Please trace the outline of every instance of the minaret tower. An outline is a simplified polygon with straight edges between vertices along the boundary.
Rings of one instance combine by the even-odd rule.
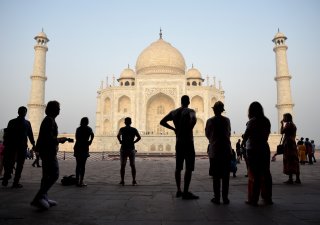
[[[45,105],[45,82],[47,78],[45,74],[46,72],[46,53],[48,50],[47,43],[49,40],[43,30],[34,38],[37,41],[34,47],[35,51],[34,63],[33,68],[33,72],[31,76],[31,86],[30,97],[28,105],[28,111],[29,119],[31,123],[33,131],[36,136],[38,135],[41,123],[44,115]]]
[[[285,35],[278,30],[277,34],[275,36],[272,41],[275,43],[273,50],[275,52],[276,60],[276,75],[275,80],[277,84],[277,102],[276,107],[278,110],[278,129],[280,132],[280,122],[283,118],[283,114],[288,113],[293,114],[293,107],[294,105],[292,101],[290,81],[291,77],[289,73],[287,58],[286,52],[288,48],[285,42],[287,38]]]

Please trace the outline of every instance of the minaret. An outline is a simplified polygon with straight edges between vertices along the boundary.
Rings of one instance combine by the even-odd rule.
[[[287,56],[286,52],[288,48],[285,42],[287,38],[285,35],[278,30],[278,32],[272,40],[275,44],[273,50],[276,56],[276,75],[275,80],[277,84],[277,102],[276,107],[278,110],[278,129],[280,132],[280,122],[283,118],[283,114],[288,113],[293,114],[293,107],[294,105],[292,101],[291,92],[290,81],[291,77],[289,73],[288,67]]]
[[[41,123],[44,116],[45,104],[45,82],[47,78],[45,74],[46,72],[46,53],[48,50],[47,43],[49,40],[43,30],[34,38],[37,41],[34,47],[35,51],[34,63],[33,68],[33,72],[31,76],[31,86],[30,97],[28,107],[28,111],[29,119],[31,123],[33,131],[36,137],[38,135]]]

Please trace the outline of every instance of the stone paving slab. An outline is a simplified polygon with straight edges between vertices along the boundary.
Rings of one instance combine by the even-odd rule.
[[[246,172],[244,160],[238,166],[237,178],[230,177],[230,205],[214,205],[210,201],[213,195],[212,190],[212,180],[208,175],[209,164],[207,157],[200,157],[196,159],[196,167],[192,180],[190,190],[201,197],[197,200],[184,200],[175,198],[176,188],[174,178],[175,159],[171,157],[164,158],[137,158],[136,161],[138,186],[132,186],[130,168],[128,164],[125,178],[126,186],[118,186],[120,164],[118,158],[109,158],[103,161],[88,159],[86,170],[86,181],[89,187],[79,188],[75,186],[62,186],[59,180],[52,188],[49,193],[50,198],[57,200],[59,204],[46,211],[40,211],[30,206],[30,202],[38,189],[41,176],[41,168],[35,168],[31,166],[32,160],[26,161],[21,180],[24,187],[20,189],[0,187],[0,225],[41,224],[75,224],[92,225],[105,224],[122,225],[120,224],[133,225],[147,224],[154,225],[179,225],[184,224],[188,225],[227,224],[291,225],[320,224],[320,178],[319,174],[320,162],[314,164],[301,166],[301,185],[287,185],[282,183],[288,178],[282,172],[282,162],[279,156],[276,162],[271,162],[271,170],[273,178],[273,199],[275,204],[271,206],[252,207],[245,204],[247,192],[247,178],[244,176]],[[74,174],[75,160],[60,160],[60,179],[64,175]]]

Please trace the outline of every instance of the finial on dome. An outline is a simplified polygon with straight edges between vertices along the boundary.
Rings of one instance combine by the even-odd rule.
[[[42,32],[44,32],[44,29],[42,27]]]
[[[159,34],[160,38],[158,39],[162,39],[162,30],[160,26],[160,33]]]
[[[280,32],[280,29],[278,27],[278,32]]]
[[[128,69],[130,69],[130,65],[128,63]]]
[[[192,64],[192,70],[194,67],[192,62]]]

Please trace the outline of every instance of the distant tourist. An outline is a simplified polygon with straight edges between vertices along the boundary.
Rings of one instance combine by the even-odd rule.
[[[241,144],[241,139],[238,139],[237,143],[236,144],[236,149],[237,161],[239,164],[241,159],[242,160]]]
[[[314,164],[316,162],[315,153],[315,147],[314,140],[311,140],[312,150],[311,161],[313,159]]]
[[[306,148],[303,142],[304,141],[299,140],[297,143],[297,148],[299,161],[301,165],[304,165],[306,161]]]
[[[247,152],[248,168],[248,199],[246,203],[253,206],[257,206],[258,204],[260,193],[264,203],[269,205],[273,204],[272,199],[272,179],[270,171],[270,150],[268,142],[271,126],[269,119],[264,115],[264,111],[262,105],[258,102],[252,102],[249,107],[248,112],[248,116],[249,120],[244,134],[243,133],[243,138],[242,145],[246,147]]]
[[[74,146],[74,155],[76,159],[76,176],[77,186],[80,187],[84,187],[88,185],[84,182],[85,167],[87,159],[89,156],[89,147],[91,144],[94,138],[94,134],[92,130],[88,125],[89,124],[89,120],[87,117],[83,117],[80,122],[80,126],[77,128],[75,138],[76,138],[76,142]]]
[[[132,122],[130,117],[126,117],[124,123],[125,123],[125,127],[120,128],[117,137],[118,140],[121,145],[120,154],[120,159],[121,167],[120,172],[121,180],[119,184],[123,186],[124,186],[125,169],[127,161],[128,157],[129,158],[131,170],[132,178],[132,185],[137,185],[136,179],[136,175],[135,158],[136,150],[134,144],[140,141],[141,137],[139,133],[136,128],[130,126]]]
[[[21,188],[24,186],[19,183],[20,179],[27,153],[28,145],[28,138],[33,147],[35,146],[35,142],[33,134],[31,125],[29,121],[24,118],[27,114],[27,107],[21,106],[18,110],[18,117],[9,121],[8,125],[6,129],[5,139],[4,162],[4,175],[2,183],[3,187],[8,185],[8,180],[11,179],[11,175],[13,172],[14,165],[16,164],[15,170],[15,174],[13,183],[12,188]]]
[[[232,151],[231,144],[230,140],[231,130],[230,120],[225,116],[221,115],[224,110],[225,112],[224,105],[221,101],[217,101],[212,108],[213,108],[214,114],[216,115],[208,119],[206,124],[205,131],[206,136],[209,141],[208,152],[210,163],[210,173],[213,179],[213,188],[214,196],[210,201],[216,204],[220,204],[220,187],[222,184],[222,199],[224,204],[229,204],[229,200],[228,196],[229,190],[229,184],[231,161]],[[236,156],[235,159],[236,162]]]
[[[298,154],[297,147],[295,139],[296,137],[296,133],[297,129],[294,123],[293,124],[292,115],[289,113],[285,113],[283,116],[283,120],[281,121],[281,125],[280,132],[284,135],[283,142],[284,149],[283,160],[283,173],[289,176],[289,179],[283,183],[289,184],[293,184],[293,173],[294,175],[295,173],[296,177],[295,183],[301,184],[300,175],[300,171]]]
[[[305,142],[304,143],[305,147],[306,145],[306,153],[308,158],[308,162],[310,166],[311,165],[313,164],[312,155],[312,150],[313,152],[312,147],[312,145],[310,141],[309,142],[309,138],[306,138]]]
[[[58,138],[58,127],[55,118],[59,115],[60,111],[60,106],[59,102],[55,101],[48,101],[45,111],[46,115],[41,124],[36,146],[36,151],[38,151],[40,156],[42,160],[42,176],[40,188],[38,192],[31,203],[31,205],[36,207],[40,209],[48,209],[49,207],[57,205],[57,202],[48,198],[48,192],[49,190],[59,177],[59,166],[57,156],[58,147],[59,143],[65,143],[68,139],[64,137]]]
[[[196,123],[196,114],[194,110],[187,107],[190,103],[189,96],[183,95],[181,98],[181,107],[178,108],[172,111],[168,114],[160,121],[160,125],[165,127],[174,131],[176,135],[176,163],[175,178],[177,189],[176,198],[181,197],[188,200],[191,199],[198,199],[199,197],[188,191],[191,180],[192,175],[192,171],[194,171],[195,161],[195,153],[193,135],[193,129]],[[182,193],[181,189],[181,172],[183,169],[184,160],[186,165],[184,180],[184,189]],[[168,125],[168,121],[173,121],[174,127],[169,124]]]

